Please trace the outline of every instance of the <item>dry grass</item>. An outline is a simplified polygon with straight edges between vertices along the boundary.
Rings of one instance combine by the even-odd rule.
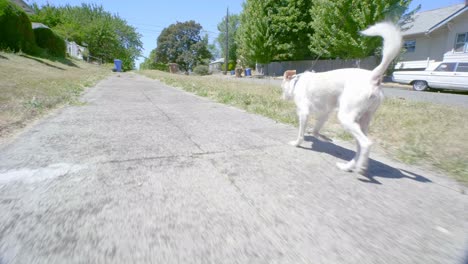
[[[72,104],[77,103],[77,99],[85,87],[93,86],[97,81],[103,78],[111,72],[109,67],[93,65],[77,60],[69,60],[55,61],[18,54],[0,52],[0,137],[4,137],[17,129],[22,127],[32,120],[46,113],[50,110],[66,104]]]
[[[410,164],[415,164],[428,163],[448,173],[463,182],[468,183],[468,142],[466,139],[466,133],[468,130],[468,111],[462,108],[428,103],[419,103],[403,100],[398,100],[386,100],[384,104],[379,110],[371,127],[371,135],[378,139],[380,144],[394,156],[400,160]]]
[[[468,141],[465,136],[468,129],[468,111],[462,108],[415,102],[397,99],[386,99],[371,125],[370,137],[392,157],[409,164],[429,165],[443,171],[462,182],[468,183]],[[191,76],[177,75],[156,71],[140,71],[140,73],[151,78],[158,79],[171,86],[178,87],[201,96],[208,97],[216,101],[238,107],[253,113],[260,114],[281,122],[297,125],[294,103],[286,102],[280,99],[280,89],[278,84],[258,84],[217,76]],[[343,131],[333,116],[330,121],[324,126],[324,133],[328,136],[352,141],[352,137]]]

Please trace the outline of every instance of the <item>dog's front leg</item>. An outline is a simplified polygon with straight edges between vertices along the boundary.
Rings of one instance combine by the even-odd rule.
[[[331,139],[319,133],[324,124],[327,120],[330,114],[331,113],[329,111],[323,112],[317,115],[316,121],[314,127],[312,131],[313,136],[317,139],[330,142],[332,141]]]
[[[298,147],[303,141],[304,139],[304,135],[307,124],[308,118],[308,113],[304,113],[306,112],[302,113],[298,113],[299,121],[299,130],[297,140],[289,142],[290,145]]]

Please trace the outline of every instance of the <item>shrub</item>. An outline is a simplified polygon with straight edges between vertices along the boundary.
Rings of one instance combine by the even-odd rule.
[[[210,74],[209,69],[210,68],[206,65],[199,65],[195,67],[193,71],[194,71],[195,74],[200,75],[208,75]]]
[[[143,70],[157,70],[162,71],[169,72],[169,65],[164,63],[159,63],[153,62],[149,60],[145,60],[144,62],[140,64],[140,69]]]
[[[50,28],[40,28],[33,29],[36,40],[36,44],[40,47],[46,50],[49,55],[56,57],[64,58],[66,53],[66,44],[63,38],[54,33]]]
[[[236,62],[234,61],[229,61],[228,68],[229,71],[235,70],[236,66]]]
[[[39,50],[35,43],[35,39],[30,20],[25,12],[19,7],[8,0],[0,0],[0,49],[8,49],[17,52],[21,50],[26,53],[33,54],[38,53]]]

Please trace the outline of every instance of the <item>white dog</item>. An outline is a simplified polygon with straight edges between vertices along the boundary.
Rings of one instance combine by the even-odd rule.
[[[367,136],[370,121],[383,99],[383,95],[380,85],[382,77],[390,63],[399,53],[402,43],[402,39],[400,31],[396,26],[388,22],[382,22],[370,27],[360,33],[369,36],[381,36],[383,40],[383,55],[381,63],[372,71],[354,68],[342,69],[319,73],[307,72],[297,75],[295,71],[288,70],[284,74],[282,83],[283,99],[295,99],[299,121],[299,134],[297,140],[289,143],[297,147],[303,142],[308,117],[310,112],[316,112],[316,122],[312,132],[315,137],[320,137],[319,131],[333,110],[338,108],[338,117],[341,124],[357,141],[357,151],[355,157],[347,163],[336,163],[340,169],[346,171],[354,171],[366,175],[368,167],[369,152],[372,143]]]

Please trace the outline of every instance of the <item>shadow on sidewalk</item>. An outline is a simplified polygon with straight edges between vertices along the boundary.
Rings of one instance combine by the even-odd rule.
[[[367,176],[361,176],[366,178],[364,179],[359,179],[360,181],[369,183],[382,184],[374,178],[383,178],[398,179],[405,178],[413,180],[424,183],[433,182],[427,178],[409,171],[392,167],[388,165],[373,159],[369,159],[369,170]],[[351,160],[354,156],[356,152],[350,150],[334,144],[330,142],[321,141],[311,136],[305,136],[305,141],[313,143],[311,148],[303,148],[310,150],[318,152],[326,153],[340,159],[347,161]]]

